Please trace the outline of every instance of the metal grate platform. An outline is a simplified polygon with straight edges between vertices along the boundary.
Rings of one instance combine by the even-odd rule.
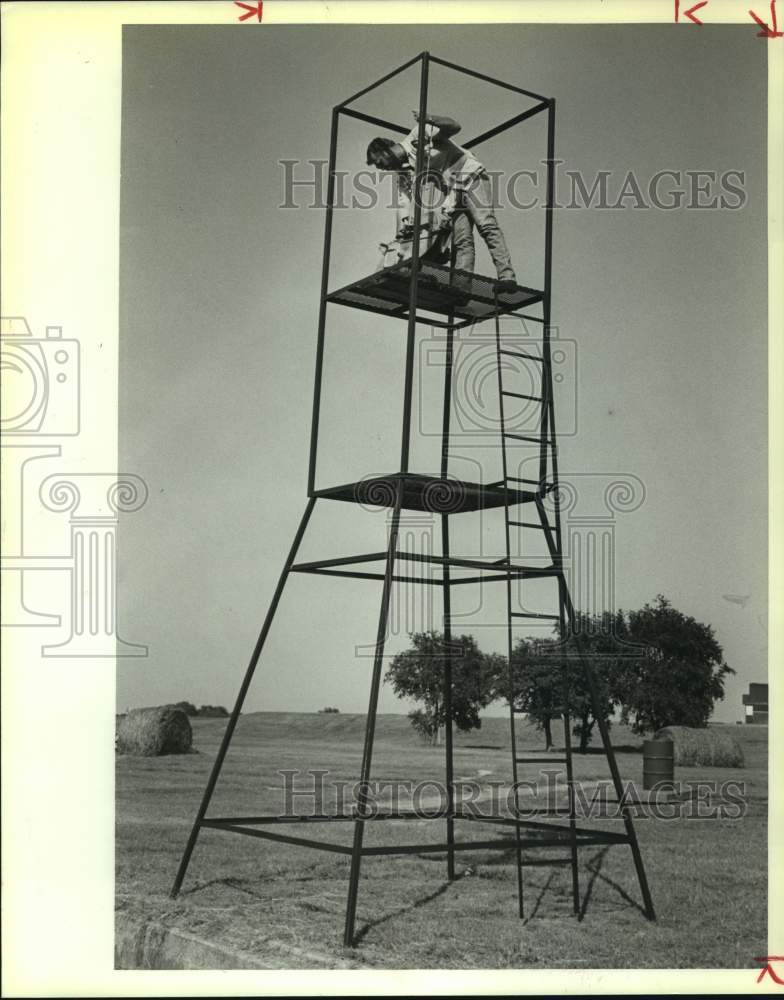
[[[532,502],[541,494],[534,491],[511,489],[506,492],[502,486],[492,486],[429,475],[393,473],[316,491],[315,496],[383,507],[394,507],[398,481],[402,478],[404,482],[402,508],[412,510],[451,514],[505,506],[505,493],[509,492],[509,505]]]
[[[521,286],[512,291],[498,293],[496,310],[496,279],[455,269],[421,260],[417,284],[417,305],[419,310],[452,315],[468,321],[488,319],[498,313],[509,313],[543,300],[543,292]],[[405,318],[408,313],[411,264],[409,260],[384,269],[340,289],[327,296],[328,301],[385,315]]]

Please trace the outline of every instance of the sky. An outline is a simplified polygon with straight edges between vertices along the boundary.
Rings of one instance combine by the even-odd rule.
[[[605,170],[612,202],[632,170],[643,188],[660,171],[716,171],[741,171],[745,202],[735,210],[673,208],[563,208],[554,219],[553,316],[562,350],[556,396],[561,471],[579,497],[566,522],[567,536],[604,538],[612,606],[636,609],[662,592],[684,613],[712,625],[734,675],[714,718],[742,719],[741,693],[767,676],[767,410],[766,47],[741,26],[709,26],[686,32],[675,26],[276,26],[245,33],[214,26],[125,26],[123,40],[120,322],[120,469],[144,477],[151,495],[142,510],[121,518],[119,533],[119,619],[122,638],[149,646],[149,656],[118,661],[118,708],[185,700],[231,706],[305,504],[324,218],[301,186],[287,210],[282,160],[296,161],[295,177],[307,176],[307,161],[328,158],[331,107],[423,50],[557,99],[558,190],[569,203],[568,171],[578,171],[588,182]],[[246,711],[366,710],[380,593],[377,583],[291,576],[246,704]],[[317,487],[346,483],[399,466],[406,324],[333,305],[328,315]],[[499,478],[498,449],[491,446],[495,407],[485,328],[475,328],[460,342],[451,472],[484,483]],[[300,553],[302,560],[385,549],[389,512],[319,500]],[[460,120],[464,140],[527,108],[527,99],[433,69],[430,110]],[[393,236],[394,213],[383,205],[335,212],[331,290],[376,270],[378,242]],[[418,327],[411,469],[438,470],[442,341],[438,331]],[[498,214],[521,283],[541,288],[544,212],[516,208],[504,197]],[[458,588],[455,630],[475,634],[483,650],[503,650],[503,588]],[[538,117],[479,148],[488,170],[541,170],[545,134]],[[417,588],[417,596],[397,594],[388,651],[405,648],[406,632],[441,623],[435,588]],[[488,514],[453,517],[453,552],[503,555],[503,520]],[[410,71],[360,101],[359,109],[408,126],[417,103],[417,75]],[[365,170],[364,148],[379,128],[341,119],[338,169]],[[407,514],[403,535],[438,552],[438,526]],[[627,484],[634,499],[612,512],[602,499],[613,483]],[[379,710],[407,711],[385,684]],[[504,336],[535,337],[537,328],[506,323]],[[479,239],[477,270],[493,273]],[[545,610],[544,592],[526,596]]]

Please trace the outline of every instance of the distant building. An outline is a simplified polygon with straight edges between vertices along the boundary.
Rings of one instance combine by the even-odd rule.
[[[750,683],[748,693],[743,695],[742,701],[745,706],[745,722],[749,724],[768,724],[768,683]]]

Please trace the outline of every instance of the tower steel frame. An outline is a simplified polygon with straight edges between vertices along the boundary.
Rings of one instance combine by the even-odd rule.
[[[563,567],[550,344],[552,289],[553,217],[555,202],[555,99],[422,52],[332,108],[327,193],[308,471],[307,502],[242,681],[199,806],[170,894],[178,896],[201,830],[212,829],[341,854],[351,858],[343,941],[348,947],[354,943],[360,871],[363,858],[381,855],[446,853],[448,880],[455,879],[455,853],[461,850],[514,850],[517,864],[519,914],[523,915],[523,868],[529,865],[570,864],[572,871],[574,912],[580,913],[578,850],[582,845],[630,845],[647,918],[653,920],[655,914],[632,818],[624,801],[620,773],[599,702],[599,691],[591,662],[581,644]],[[294,572],[382,581],[382,591],[356,806],[350,815],[306,817],[286,816],[207,817],[207,812],[288,576]],[[564,668],[564,732],[569,800],[566,826],[513,816],[484,818],[455,804],[452,720],[451,589],[456,585],[494,581],[506,582],[508,607],[509,700],[514,788],[518,785],[517,763],[553,763],[553,758],[517,757],[514,690],[512,678],[513,618],[550,618],[575,640],[578,666],[584,671],[626,833],[580,829],[576,822],[568,706],[568,668]],[[544,245],[544,288],[540,291],[520,288],[520,294],[504,300],[497,291],[482,299],[480,313],[460,315],[460,305],[437,306],[446,321],[423,315],[433,304],[422,305],[420,237],[426,118],[431,65],[436,65],[508,90],[535,103],[462,145],[469,150],[541,114],[547,120],[547,172]],[[419,65],[419,108],[412,255],[403,275],[407,287],[399,302],[373,298],[374,276],[362,288],[371,287],[370,305],[351,298],[352,286],[330,293],[329,285],[340,117],[357,119],[402,135],[410,129],[355,109],[356,101],[415,65]],[[372,810],[369,795],[377,711],[392,586],[396,581],[440,587],[443,592],[445,656],[444,660],[445,738],[446,808],[432,813]],[[317,490],[316,475],[328,306],[336,304],[367,308],[407,323],[400,462],[397,472],[376,480]],[[455,331],[477,319],[494,318],[498,374],[503,480],[485,486],[461,482],[448,476]],[[508,474],[505,439],[519,437],[505,429],[503,397],[521,395],[503,390],[500,356],[511,353],[503,347],[499,326],[500,315],[518,316],[542,325],[542,383],[540,398],[541,408],[538,479],[521,480]],[[318,499],[333,499],[377,503],[392,509],[387,548],[379,552],[299,563],[295,560]],[[418,323],[446,329],[440,477],[428,477],[409,471],[416,328]],[[506,526],[506,558],[495,561],[451,556],[448,518],[460,512],[503,507]],[[428,818],[446,820],[446,842],[365,847],[366,822]],[[401,512],[405,507],[440,513],[442,556],[424,555],[398,551]],[[512,582],[528,578],[552,578],[558,585],[559,615],[516,614],[512,609]],[[549,567],[524,567],[511,562],[510,525],[542,529],[553,562]],[[355,824],[351,846],[278,832],[280,826],[344,821]],[[459,841],[455,837],[455,820],[485,821],[513,829],[512,837]],[[395,569],[397,563],[432,564],[442,569],[439,579],[418,577]],[[523,860],[523,851],[567,846],[569,859]],[[534,503],[539,524],[513,520],[509,513],[519,503]],[[430,502],[433,487],[440,485],[448,500],[441,508]],[[384,562],[384,573],[355,570],[356,563]],[[451,568],[476,570],[477,576],[452,577]],[[554,523],[546,515],[544,501],[549,494],[554,506]],[[541,304],[541,318],[520,310]]]

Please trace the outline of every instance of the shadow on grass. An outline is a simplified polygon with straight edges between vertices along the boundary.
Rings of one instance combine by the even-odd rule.
[[[600,880],[615,890],[621,897],[625,901],[637,910],[645,917],[646,913],[644,907],[629,895],[616,881],[601,873],[604,860],[610,849],[609,845],[600,850],[586,865],[591,875],[587,885],[578,916],[578,921],[582,922],[586,914],[595,883]]]
[[[526,925],[531,921],[535,919],[544,898],[548,891],[556,873],[553,870],[548,876],[544,884],[537,895],[530,913],[523,920],[523,924]]]
[[[507,750],[510,748],[496,745],[476,744],[458,744],[454,749],[477,750],[481,750],[502,751]]]
[[[198,883],[190,888],[186,889],[181,889],[178,895],[181,897],[190,897],[206,889],[216,886],[222,886],[238,890],[252,896],[259,895],[244,885],[243,886],[241,877],[225,877],[212,879],[205,882]]]
[[[183,898],[193,896],[207,889],[217,886],[221,886],[237,890],[251,897],[262,900],[269,899],[268,883],[273,873],[257,875],[254,879],[244,876],[230,876],[220,877],[197,883],[189,888],[180,890],[179,896]],[[296,871],[290,876],[291,882],[305,882],[323,877],[324,861],[299,866]],[[258,883],[259,887],[254,886],[254,882]],[[264,891],[259,890],[263,886]]]
[[[603,848],[588,862],[586,866],[591,874],[582,900],[578,914],[578,921],[582,922],[585,916],[595,883],[599,875],[600,869],[609,850],[609,846]]]
[[[583,893],[577,918],[581,923],[585,918],[598,880],[614,890],[627,904],[646,916],[644,907],[625,891],[620,884],[602,872],[604,861],[610,849],[610,844],[599,850],[584,866],[590,874]],[[390,921],[427,905],[443,895],[463,878],[459,876],[452,882],[445,882],[435,890],[421,896],[408,904],[363,924],[355,934],[355,947],[366,938],[370,931]],[[182,897],[192,897],[206,889],[217,886],[221,886],[239,891],[254,899],[269,901],[268,891],[261,892],[247,878],[226,876],[198,883],[189,889],[181,892]],[[522,924],[526,925],[537,919],[544,900],[551,888],[557,872],[552,870],[538,891],[530,912],[525,916]],[[492,868],[498,865],[514,863],[516,851],[512,848],[506,851],[492,852],[474,859],[476,865]],[[299,870],[296,881],[308,881],[321,875],[317,870],[322,864],[316,863]],[[443,863],[443,858],[428,854],[419,856],[420,861]],[[470,868],[465,874],[473,874]]]
[[[572,752],[573,759],[590,756],[606,756],[606,752],[603,746],[590,746],[583,750],[573,747]],[[629,754],[640,755],[642,752],[642,745],[628,744],[613,744],[613,750],[615,754]],[[565,754],[565,747],[555,745],[545,752],[544,748],[529,748],[530,752],[541,754],[542,760],[546,762],[547,754]]]
[[[426,905],[447,892],[455,883],[447,882],[437,889],[413,901],[410,905],[402,907],[375,920],[365,923],[355,934],[353,947],[358,946],[371,930],[397,917],[413,911]]]

